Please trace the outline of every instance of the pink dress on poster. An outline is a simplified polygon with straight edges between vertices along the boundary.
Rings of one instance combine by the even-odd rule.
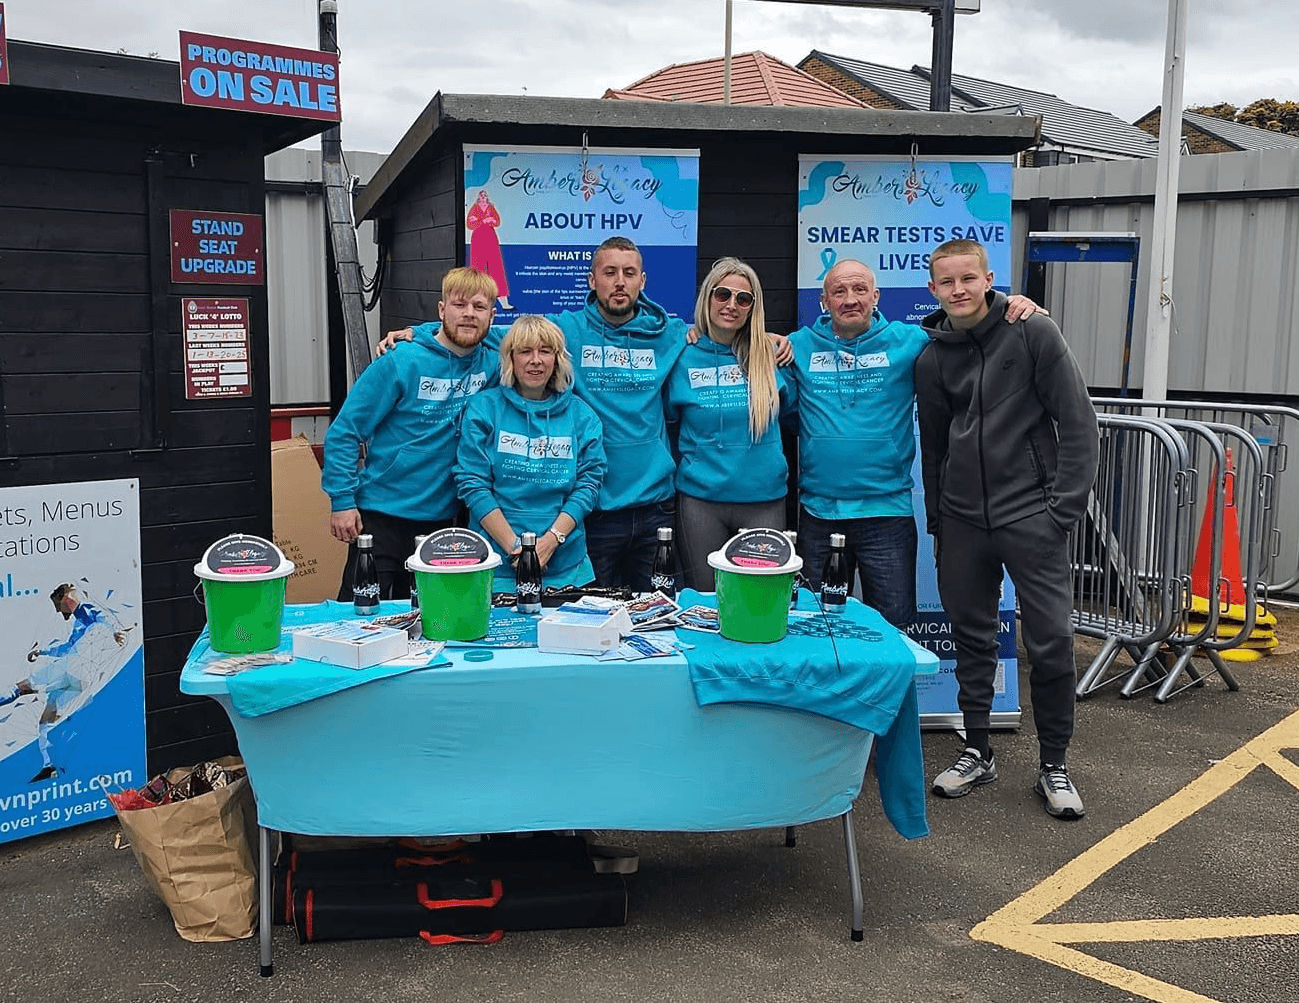
[[[500,244],[496,231],[501,222],[500,215],[485,191],[480,191],[477,199],[467,215],[466,224],[471,233],[470,246],[470,267],[488,274],[496,283],[498,290],[498,303],[502,309],[512,309],[509,299],[509,286]]]

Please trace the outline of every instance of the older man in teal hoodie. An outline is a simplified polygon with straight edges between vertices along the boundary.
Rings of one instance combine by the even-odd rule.
[[[916,529],[912,500],[912,469],[915,453],[913,414],[915,398],[914,363],[930,339],[919,326],[887,321],[878,309],[880,293],[873,271],[859,260],[842,260],[829,270],[823,282],[822,316],[790,337],[799,405],[799,552],[813,589],[819,589],[831,533],[844,533],[851,565],[860,573],[864,601],[897,627],[904,627],[916,618]],[[1025,297],[1014,297],[1008,302],[1015,319],[1034,313],[1038,307]]]

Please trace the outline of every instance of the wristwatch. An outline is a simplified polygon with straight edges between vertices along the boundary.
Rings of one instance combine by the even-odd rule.
[[[560,545],[564,544],[566,541],[566,534],[562,533],[552,525],[547,531],[553,534],[558,541]]]

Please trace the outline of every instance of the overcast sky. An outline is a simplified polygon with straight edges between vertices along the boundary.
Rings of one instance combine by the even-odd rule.
[[[437,92],[599,97],[608,87],[623,87],[665,65],[716,57],[722,53],[725,0],[338,0],[344,146],[387,153]],[[956,19],[954,72],[1057,94],[1067,101],[1134,120],[1160,103],[1168,4],[1162,0],[982,0],[982,13]],[[313,48],[317,40],[317,0],[3,0],[9,38],[179,59],[179,29]],[[1190,14],[1184,105],[1229,102],[1242,106],[1259,97],[1299,99],[1299,24],[1280,0],[1185,0]],[[923,14],[756,0],[734,0],[733,52],[760,50],[795,65],[813,49],[898,67],[929,63],[932,40],[931,20]]]

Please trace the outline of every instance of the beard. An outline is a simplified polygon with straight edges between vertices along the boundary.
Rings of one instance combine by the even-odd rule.
[[[599,301],[599,304],[606,315],[615,318],[622,318],[631,316],[635,311],[637,299],[633,298],[629,298],[625,305],[614,306],[610,301],[606,300]]]
[[[474,348],[482,341],[486,331],[482,329],[475,328],[471,329],[455,327],[449,327],[443,324],[443,332],[449,341],[458,347],[465,348]]]

